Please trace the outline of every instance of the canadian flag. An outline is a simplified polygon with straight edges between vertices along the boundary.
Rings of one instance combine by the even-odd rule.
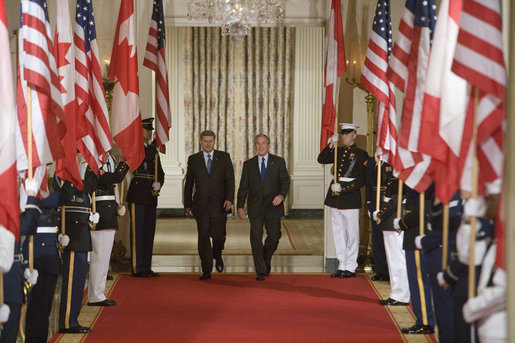
[[[0,200],[0,230],[2,226],[13,233],[15,238],[19,236],[19,216],[20,210],[18,204],[16,169],[16,138],[15,134],[17,117],[13,86],[12,70],[7,23],[6,18],[5,4],[4,0],[0,0],[0,76],[0,97],[2,104],[0,107],[0,162]]]
[[[120,6],[119,14],[114,41],[109,72],[109,77],[115,81],[112,104],[111,129],[113,138],[119,147],[131,170],[135,170],[140,165],[144,158],[144,149],[139,97],[138,62],[137,55],[135,21],[134,8],[132,0],[122,0]]]
[[[69,181],[79,189],[83,189],[82,179],[81,179],[76,158],[77,147],[76,120],[78,109],[78,105],[75,96],[75,57],[72,40],[73,38],[70,19],[68,0],[57,0],[57,17],[54,44],[54,49],[61,88],[61,96],[67,128],[66,133],[61,142],[65,153],[65,157],[56,161],[56,174],[62,179]]]

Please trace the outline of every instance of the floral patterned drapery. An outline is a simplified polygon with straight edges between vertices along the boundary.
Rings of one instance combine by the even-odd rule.
[[[260,133],[268,134],[271,141],[271,153],[284,157],[290,167],[290,129],[293,107],[293,85],[295,28],[252,28],[249,34],[240,42],[235,42],[226,36],[221,36],[220,28],[208,27],[194,27],[185,29],[184,42],[185,113],[186,117],[185,134],[186,139],[185,146],[187,156],[199,150],[199,135],[203,130],[210,129],[217,134],[216,149],[229,151],[235,168],[236,190],[239,182],[243,162],[256,154],[253,143],[254,136]]]

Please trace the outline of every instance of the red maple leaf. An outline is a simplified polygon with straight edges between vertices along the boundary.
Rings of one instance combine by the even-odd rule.
[[[131,50],[136,47],[128,44],[127,38],[126,38],[118,45],[116,53],[116,61],[112,61],[112,63],[116,63],[115,68],[116,68],[115,75],[123,90],[126,96],[129,91],[139,95],[139,90],[137,70],[137,52],[131,58]]]
[[[56,33],[55,38],[56,45],[54,49],[55,50],[55,54],[57,66],[57,68],[64,66],[71,64],[70,63],[66,58],[67,53],[71,46],[71,43],[61,42],[59,40],[59,33]],[[60,88],[60,92],[63,94],[67,92],[61,81],[64,79],[64,76],[59,76]]]

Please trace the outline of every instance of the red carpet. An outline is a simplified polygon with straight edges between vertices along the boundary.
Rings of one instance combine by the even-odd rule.
[[[378,299],[368,280],[362,276],[352,279],[332,279],[325,275],[274,274],[262,282],[257,282],[253,274],[213,274],[213,280],[200,281],[197,274],[164,274],[158,279],[141,279],[123,275],[117,283],[110,297],[118,302],[116,307],[104,308],[92,328],[92,333],[86,336],[85,342],[263,342],[403,342],[402,338],[386,310],[377,303]]]

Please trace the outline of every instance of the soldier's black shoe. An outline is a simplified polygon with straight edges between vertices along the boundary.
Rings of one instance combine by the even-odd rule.
[[[211,279],[211,273],[203,273],[199,278],[199,280],[206,280]]]
[[[113,300],[109,299],[105,299],[105,300],[98,302],[88,302],[88,306],[115,306],[116,304],[117,303]]]
[[[390,280],[389,276],[379,273],[378,273],[371,277],[372,282],[373,281],[388,281]]]
[[[106,278],[108,280],[113,280],[114,279],[113,276],[108,274]]]
[[[136,277],[149,277],[148,274],[149,273],[143,272],[138,272],[134,273],[131,273],[131,276]]]
[[[344,271],[342,270],[337,270],[336,272],[331,274],[331,277],[334,278],[342,278],[346,277],[344,275]]]
[[[220,257],[216,258],[216,262],[215,266],[217,271],[219,272],[223,272],[224,268],[224,263],[221,255]]]
[[[401,331],[404,334],[433,334],[434,330],[431,326],[427,325],[418,325],[416,324],[412,326],[407,328],[402,328]]]
[[[160,274],[151,270],[150,269],[147,273],[147,277],[160,277]]]
[[[256,280],[259,281],[264,281],[265,279],[265,275],[261,274],[259,274],[256,276]]]
[[[407,306],[410,304],[408,303],[402,302],[389,298],[387,299],[379,300],[379,304],[385,306]]]
[[[61,333],[82,334],[86,334],[91,332],[91,328],[79,325],[79,326],[69,328],[65,328],[59,329],[60,334]]]
[[[351,272],[347,270],[344,270],[343,272],[343,276],[340,277],[347,278],[356,277],[356,273],[355,272]]]

